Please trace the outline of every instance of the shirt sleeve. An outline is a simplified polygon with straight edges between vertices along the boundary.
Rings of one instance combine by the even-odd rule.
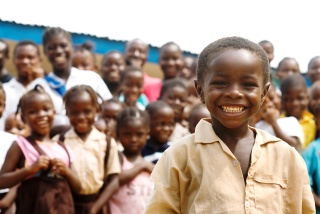
[[[154,187],[153,191],[150,196],[145,212],[145,214],[180,213],[180,200],[179,179],[179,169],[173,165],[175,164],[172,157],[176,156],[171,153],[171,155],[168,149],[162,156],[158,162],[152,174],[150,179],[154,181]]]
[[[109,154],[107,167],[106,172],[107,175],[114,174],[119,174],[121,171],[121,167],[120,165],[118,152],[117,145],[114,139],[112,137],[111,141]]]
[[[97,74],[96,82],[97,86],[97,90],[96,92],[104,99],[102,100],[107,100],[112,98],[112,95],[110,91],[105,83],[99,75]]]

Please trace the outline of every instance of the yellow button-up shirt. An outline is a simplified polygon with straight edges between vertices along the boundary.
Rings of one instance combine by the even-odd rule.
[[[107,175],[120,173],[121,169],[118,154],[117,145],[114,139],[111,140],[111,145],[109,154],[108,159],[108,164],[105,169],[105,157],[107,144],[105,135],[97,130],[94,126],[90,133],[85,142],[75,133],[74,129],[69,130],[65,135],[64,143],[70,148],[75,156],[75,160],[72,164],[72,169],[76,171],[81,183],[81,190],[79,194],[93,194],[98,193],[103,184],[104,179]]]
[[[228,147],[215,133],[209,120],[201,120],[197,126],[194,134],[185,137],[172,144],[170,148],[166,150],[158,162],[151,176],[154,183],[154,189],[152,193],[146,210],[146,214],[179,213],[233,213],[237,214],[248,213],[264,213],[269,214],[282,213],[301,213],[306,214],[315,212],[315,205],[309,182],[307,171],[304,161],[294,148],[281,140],[260,130],[251,128],[256,133],[255,142],[252,150],[250,167],[245,185],[240,164]]]

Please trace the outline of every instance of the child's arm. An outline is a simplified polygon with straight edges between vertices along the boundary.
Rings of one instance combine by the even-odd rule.
[[[262,113],[262,116],[265,121],[272,126],[276,136],[277,137],[288,143],[291,146],[295,148],[298,152],[302,152],[302,146],[300,141],[297,137],[289,136],[283,131],[277,122],[277,120],[279,117],[279,111],[273,107],[266,107]]]
[[[94,203],[92,207],[91,206],[90,214],[94,214],[98,213],[110,198],[117,189],[118,191],[119,185],[119,178],[118,174],[112,174],[108,176],[107,183],[107,184],[105,187],[102,191],[98,198]]]
[[[21,150],[19,146],[15,141],[11,146],[8,151],[3,165],[0,172],[0,189],[9,188],[10,188],[16,185],[22,181],[29,176],[34,175],[40,170],[47,170],[49,166],[50,161],[48,157],[46,156],[40,156],[36,162],[32,165],[31,166],[16,170],[19,161],[21,156],[23,155]]]
[[[2,209],[6,209],[10,207],[14,201],[16,197],[17,193],[17,189],[19,185],[17,185],[11,188],[10,189],[8,193],[6,194],[4,198],[0,200],[0,210]]]
[[[151,174],[152,171],[154,167],[154,164],[148,162],[144,160],[141,160],[140,162],[134,165],[134,167],[128,170],[124,170],[120,173],[119,178],[119,180],[120,186],[130,182],[132,180],[143,171],[149,172]]]
[[[316,207],[320,208],[320,197],[313,192],[313,194],[315,202]]]
[[[61,175],[66,178],[71,188],[72,192],[77,193],[81,190],[81,183],[77,176],[75,172],[71,171],[71,169],[66,166],[64,162],[60,159],[59,159],[56,158],[51,161],[53,167],[52,169]]]

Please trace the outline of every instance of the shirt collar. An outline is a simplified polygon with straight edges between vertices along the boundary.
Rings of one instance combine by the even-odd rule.
[[[102,133],[99,131],[93,126],[91,131],[86,141],[92,141],[105,140],[106,138],[106,136]],[[80,139],[76,132],[75,131],[73,127],[67,132],[66,131],[65,138],[72,139],[78,138]]]

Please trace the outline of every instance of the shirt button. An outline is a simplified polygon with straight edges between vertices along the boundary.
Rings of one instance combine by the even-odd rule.
[[[248,208],[250,207],[250,202],[249,201],[245,201],[245,207]]]
[[[238,165],[238,161],[236,160],[234,160],[233,163],[234,166],[237,166]]]

